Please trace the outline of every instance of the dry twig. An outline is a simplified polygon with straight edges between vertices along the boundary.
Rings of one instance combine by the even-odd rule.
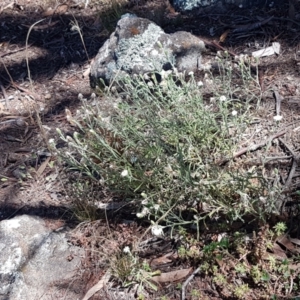
[[[26,50],[26,49],[31,47],[33,44],[29,44],[31,45],[28,45],[28,47],[24,46],[26,47],[17,48],[19,49],[12,50],[6,53],[0,55],[1,58],[6,57],[4,56],[13,55],[11,54],[17,53],[21,51]]]
[[[300,156],[295,153],[292,149],[283,139],[279,138],[278,140],[282,143],[291,154],[293,158],[293,161],[292,166],[289,173],[288,177],[284,185],[285,188],[288,188],[291,183],[292,179],[294,176],[296,169],[298,165],[298,161],[300,157]]]
[[[274,95],[276,102],[276,115],[278,116],[280,115],[281,105],[282,98],[280,94],[279,94],[277,90],[274,90]]]
[[[5,99],[5,103],[6,103],[7,110],[9,110],[9,100],[5,89],[4,86],[3,87],[1,80],[0,83],[0,87],[2,92]]]
[[[273,16],[270,17],[264,20],[250,24],[242,25],[238,26],[233,29],[232,28],[232,33],[238,33],[248,31],[250,31],[262,26],[263,25],[267,23],[274,18],[273,17]]]
[[[186,280],[183,284],[182,286],[181,299],[181,300],[185,300],[185,293],[186,287],[194,277],[200,270],[200,267],[198,267]]]
[[[235,158],[240,156],[250,151],[255,151],[262,147],[263,147],[275,139],[285,134],[286,132],[287,131],[282,131],[272,136],[268,139],[263,141],[261,141],[255,145],[251,145],[250,147],[245,147],[233,154],[234,159]]]
[[[236,158],[248,152],[251,152],[255,151],[271,142],[275,139],[285,134],[286,133],[285,129],[284,131],[279,132],[270,137],[269,139],[261,141],[258,143],[254,145],[248,146],[250,147],[245,147],[241,149],[233,154],[233,158]],[[227,158],[223,160],[218,162],[219,165],[222,165],[230,160],[231,159]]]

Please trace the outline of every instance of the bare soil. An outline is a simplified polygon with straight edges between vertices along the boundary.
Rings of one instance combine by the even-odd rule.
[[[72,115],[79,106],[78,93],[90,98],[91,92],[88,73],[90,62],[113,30],[120,13],[131,12],[154,21],[168,33],[182,30],[190,32],[207,41],[209,52],[203,58],[204,65],[214,59],[219,44],[231,54],[250,54],[255,50],[270,46],[272,42],[279,42],[281,46],[280,54],[261,58],[258,68],[262,97],[259,132],[251,138],[256,144],[270,137],[270,132],[274,132],[275,98],[272,92],[277,91],[282,100],[280,113],[283,117],[276,130],[277,134],[283,132],[282,141],[271,145],[270,152],[279,157],[289,156],[289,159],[280,159],[270,162],[270,168],[277,168],[282,181],[286,183],[287,196],[285,206],[298,206],[299,171],[298,163],[300,144],[300,47],[300,14],[290,18],[288,3],[278,7],[263,7],[258,9],[246,10],[235,7],[219,7],[213,11],[199,9],[189,13],[176,12],[165,0],[137,1],[124,1],[124,6],[111,9],[105,1],[92,1],[85,7],[85,1],[23,0],[2,0],[0,6],[0,98],[0,216],[0,220],[26,213],[44,217],[54,228],[64,223],[76,225],[76,219],[70,209],[71,202],[62,180],[65,176],[63,168],[56,164],[47,146],[49,138],[57,138],[56,128],[60,128],[67,134],[72,134],[73,130],[66,117],[66,108]],[[86,291],[98,281],[105,272],[107,262],[99,262],[99,257],[93,253],[92,249],[121,249],[127,245],[132,245],[141,235],[148,225],[122,221],[130,215],[113,214],[109,230],[105,219],[78,226],[73,242],[87,248],[87,256],[83,264],[81,275],[86,284]],[[223,291],[216,290],[213,283],[197,275],[186,288],[186,299],[229,299]],[[174,240],[159,239],[150,243],[146,252],[142,256],[148,261],[175,251],[178,246]],[[164,294],[170,299],[180,299],[180,291],[177,287],[177,282],[160,286],[158,293],[149,292],[148,299],[160,299]],[[188,262],[181,262],[173,253],[171,259],[166,265],[160,265],[159,269],[165,272],[190,266]],[[120,299],[120,295],[102,291],[90,299]],[[259,163],[259,153],[255,152],[242,161],[250,167]],[[192,289],[201,290],[201,297],[192,296]],[[248,25],[250,29],[241,32],[234,29]],[[261,299],[257,290],[257,294],[246,299]],[[84,44],[75,26],[80,27]],[[203,80],[203,74],[199,71],[198,78]],[[64,147],[63,143],[58,142],[58,147]],[[251,24],[259,24],[251,29]],[[270,16],[274,17],[263,24]],[[221,35],[224,41],[218,42]],[[297,230],[294,237],[299,237]],[[291,171],[293,176],[288,180]]]

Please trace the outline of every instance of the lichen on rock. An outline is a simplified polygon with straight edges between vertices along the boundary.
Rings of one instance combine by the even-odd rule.
[[[94,61],[91,66],[91,85],[94,89],[95,85],[101,86],[101,82],[107,85],[114,81],[118,81],[126,76],[136,74],[157,73],[169,70],[175,67],[181,72],[185,71],[187,72],[194,71],[198,68],[201,61],[201,54],[205,49],[204,43],[198,38],[187,32],[177,32],[173,34],[166,34],[159,26],[147,19],[125,15],[120,19],[115,30],[99,51]]]
[[[147,28],[143,33],[137,34],[129,38],[125,38],[121,39],[115,52],[116,58],[116,67],[127,72],[131,74],[134,73],[146,72],[150,72],[154,70],[159,72],[164,69],[165,65],[170,64],[173,60],[172,55],[169,50],[164,51],[164,49],[157,43],[160,37],[164,33],[160,27],[152,23],[149,23]]]

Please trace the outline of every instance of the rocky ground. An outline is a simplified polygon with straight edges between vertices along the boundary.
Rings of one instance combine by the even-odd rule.
[[[74,293],[79,300],[105,273],[105,260],[95,264],[97,250],[109,257],[111,249],[129,244],[140,237],[145,230],[133,222],[128,224],[120,221],[130,216],[115,215],[108,229],[105,219],[80,225],[69,208],[72,200],[65,188],[64,173],[51,154],[47,143],[50,138],[56,138],[56,127],[72,133],[72,128],[67,119],[67,114],[75,112],[79,104],[78,93],[90,98],[92,92],[89,83],[89,68],[91,61],[114,28],[119,17],[126,12],[131,12],[154,21],[168,33],[183,30],[190,32],[207,42],[208,52],[203,58],[203,63],[211,63],[218,50],[226,49],[231,55],[250,54],[254,51],[268,46],[273,42],[279,42],[281,47],[280,53],[262,58],[258,68],[258,75],[261,88],[264,109],[260,118],[266,120],[261,131],[268,132],[274,115],[276,99],[272,91],[277,91],[282,100],[280,114],[284,117],[277,132],[284,131],[284,144],[293,151],[288,154],[296,157],[299,150],[300,102],[300,60],[299,37],[300,16],[296,14],[291,20],[287,4],[280,8],[266,7],[261,9],[245,10],[235,7],[219,7],[212,12],[197,10],[191,13],[178,13],[165,0],[141,1],[123,1],[123,5],[111,5],[102,1],[91,1],[87,6],[81,1],[21,0],[15,1],[3,0],[0,5],[0,86],[1,90],[0,109],[0,223],[4,229],[9,220],[25,215],[37,217],[29,222],[38,222],[42,237],[47,237],[61,227],[70,233],[65,239],[73,246],[71,253],[64,253],[66,261],[81,258],[80,263],[70,265],[71,279],[66,275],[67,283],[61,286],[65,294],[57,296],[57,286],[52,280],[53,293],[31,295],[22,299],[75,299]],[[209,299],[226,299],[210,283],[199,276],[194,278],[192,287],[201,291]],[[149,259],[162,256],[175,248],[172,242],[159,241],[144,255]],[[164,295],[171,299],[180,299],[176,280],[148,298],[157,299]],[[121,299],[120,292],[110,290],[95,294],[92,299]],[[296,193],[298,185],[298,165],[288,189]],[[293,162],[285,161],[286,166],[281,168],[283,176],[287,178]],[[176,264],[176,255],[171,258],[173,269],[188,268],[184,263]],[[9,231],[0,231],[0,245],[5,239],[1,237],[10,235]],[[187,298],[193,299],[191,288],[187,288]],[[250,29],[242,32],[237,29],[248,25]],[[24,267],[21,261],[15,269]],[[2,297],[0,292],[0,299],[19,299]],[[198,78],[202,79],[203,75],[199,71]],[[165,270],[172,270],[167,263]],[[43,284],[48,287],[44,279]],[[128,298],[133,297],[125,293]]]

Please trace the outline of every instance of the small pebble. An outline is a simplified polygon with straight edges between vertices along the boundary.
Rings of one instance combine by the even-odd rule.
[[[45,96],[45,100],[47,100],[51,99],[51,94],[49,93],[48,92]]]

